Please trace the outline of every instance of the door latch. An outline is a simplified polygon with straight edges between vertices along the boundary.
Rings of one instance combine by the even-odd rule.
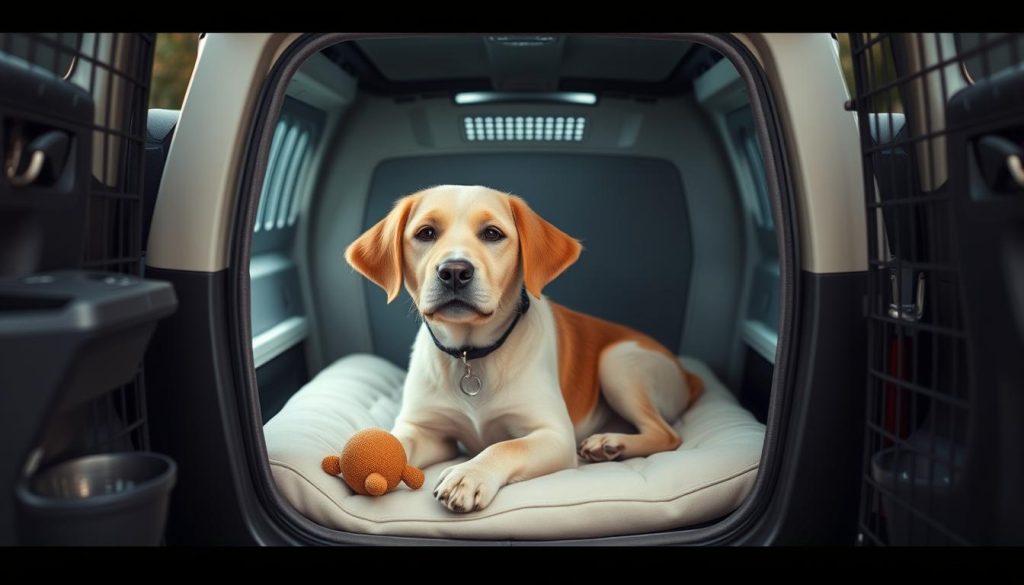
[[[903,292],[908,294],[900,295],[900,288],[897,282],[898,275],[895,270],[890,272],[890,280],[893,302],[889,304],[888,313],[890,318],[911,322],[918,322],[924,314],[925,290],[925,272],[919,272],[912,290],[907,290],[908,286],[904,283]],[[904,299],[910,300],[906,297],[912,298],[913,302],[905,302]]]
[[[6,178],[14,187],[24,187],[34,183],[51,184],[57,181],[63,172],[70,149],[70,139],[67,133],[57,130],[46,130],[27,140],[24,134],[22,124],[16,122],[11,128],[7,158],[4,165]]]
[[[977,154],[979,167],[986,184],[993,190],[998,192],[1017,191],[1024,190],[1024,148],[1009,139],[996,135],[988,135],[977,141]]]

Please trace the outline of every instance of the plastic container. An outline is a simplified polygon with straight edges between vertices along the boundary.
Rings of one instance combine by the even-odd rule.
[[[161,543],[165,525],[170,493],[176,481],[176,463],[165,455],[149,452],[124,452],[88,456],[70,460],[48,468],[19,483],[16,489],[19,511],[19,530],[21,543],[30,545],[153,546]]]
[[[24,477],[25,465],[49,426],[67,413],[81,410],[83,406],[132,381],[137,374],[151,336],[159,320],[176,311],[177,301],[172,284],[122,274],[73,270],[60,270],[26,276],[0,279],[0,420],[4,443],[0,456],[0,488],[6,492],[0,499],[0,546],[11,546],[20,540],[16,532],[18,512],[17,498],[11,497],[11,491]]]

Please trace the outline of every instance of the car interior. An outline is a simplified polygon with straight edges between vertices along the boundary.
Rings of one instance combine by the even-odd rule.
[[[587,36],[465,36],[366,39],[335,44],[309,57],[289,83],[271,143],[253,228],[250,265],[252,350],[267,448],[279,488],[295,508],[327,527],[358,532],[480,538],[554,538],[602,536],[706,524],[734,511],[752,485],[761,451],[776,352],[780,289],[776,234],[763,157],[746,84],[730,61],[706,45],[685,41]],[[511,515],[487,510],[458,519],[425,494],[394,494],[391,508],[349,497],[342,483],[319,470],[320,457],[340,449],[353,432],[368,425],[389,428],[400,400],[401,383],[420,318],[406,292],[389,306],[383,293],[347,265],[342,254],[350,242],[384,216],[398,197],[438,184],[484,185],[523,197],[540,215],[584,243],[583,257],[545,290],[545,295],[569,307],[646,332],[684,359],[716,389],[704,401],[724,412],[699,412],[682,425],[684,459],[660,457],[595,465],[625,470],[601,489],[573,476],[565,488],[545,477],[504,489]],[[636,494],[648,507],[632,521],[590,526],[572,506],[579,499],[615,499],[632,490],[638,470],[653,479],[649,492]],[[537,531],[529,504],[572,491],[557,501],[566,520]],[[703,488],[724,486],[714,505],[694,505]],[[672,492],[676,508],[666,512],[649,503]],[[733,463],[709,466],[717,449],[725,449]],[[680,479],[712,466],[715,476],[685,481]],[[365,522],[366,515],[392,514],[392,523]],[[457,528],[435,528],[448,518]]]
[[[197,34],[181,109],[151,109],[165,37],[152,33],[0,33],[0,430],[0,544],[480,545],[928,545],[1021,543],[1020,394],[1024,340],[1022,205],[1024,188],[1024,35],[1005,33],[789,33],[527,34],[211,33]],[[415,335],[429,344],[413,299],[402,290],[394,301],[346,262],[346,248],[408,194],[441,184],[481,185],[523,198],[536,213],[583,244],[581,258],[542,290],[552,302],[641,331],[666,347],[704,386],[703,394],[669,424],[683,442],[673,450],[573,467],[505,485],[485,508],[456,514],[431,495],[446,467],[467,460],[468,452],[424,468],[423,488],[401,485],[379,498],[358,494],[330,467],[361,429],[391,429],[401,406]],[[614,416],[600,432],[631,432]]]

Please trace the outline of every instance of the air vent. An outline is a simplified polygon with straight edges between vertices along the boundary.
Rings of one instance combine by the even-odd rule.
[[[583,140],[586,123],[586,118],[581,116],[467,116],[463,118],[465,138],[469,141],[504,142],[551,142],[560,141],[579,142]]]
[[[254,226],[254,232],[279,230],[294,225],[298,217],[300,182],[308,173],[319,136],[319,129],[323,123],[322,114],[317,110],[288,97],[272,138],[269,159]]]

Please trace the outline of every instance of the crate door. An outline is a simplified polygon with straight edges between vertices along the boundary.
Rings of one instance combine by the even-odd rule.
[[[0,259],[0,277],[53,269],[84,268],[141,274],[141,205],[147,105],[155,35],[127,33],[2,33],[0,37],[0,139],[5,174],[0,180],[0,227],[6,227]],[[35,215],[38,221],[19,221],[29,215]]]
[[[155,35],[130,33],[0,33],[0,158],[4,163],[0,182],[0,278],[46,279],[46,271],[77,270],[142,275],[142,218],[143,170],[148,97]],[[132,381],[84,404],[4,428],[5,447],[0,458],[0,484],[6,489],[15,477],[10,465],[20,465],[21,441],[32,441],[27,467],[35,469],[52,462],[87,453],[148,449],[142,366]],[[14,537],[10,506],[0,506],[0,544],[12,544]],[[44,428],[40,442],[28,430]],[[7,312],[31,312],[13,305]],[[3,388],[9,398],[15,390]],[[24,419],[26,413],[8,413]]]
[[[1024,39],[1018,34],[915,33],[911,34],[853,33],[851,38],[865,182],[869,253],[869,348],[865,451],[859,540],[867,544],[918,545],[1017,543],[1024,541],[1024,521],[1019,494],[1024,492],[1024,437],[1019,429],[1024,410],[1024,170],[1020,167],[1024,138]]]

